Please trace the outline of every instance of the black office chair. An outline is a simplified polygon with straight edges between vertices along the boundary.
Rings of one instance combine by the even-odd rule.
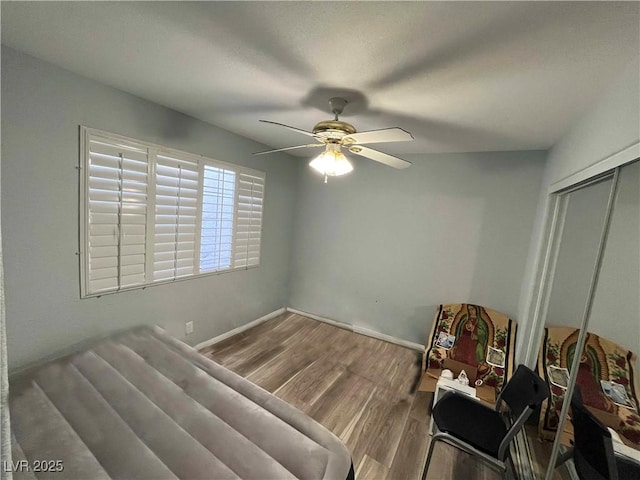
[[[572,421],[574,429],[574,449],[562,457],[573,456],[574,465],[580,480],[635,480],[640,479],[640,464],[622,457],[615,455],[611,435],[609,431],[583,404],[579,388],[576,386],[571,400],[572,416]]]
[[[436,442],[442,441],[477,456],[489,466],[504,475],[508,472],[507,461],[511,463],[512,472],[514,467],[509,452],[510,443],[529,417],[549,394],[549,387],[536,373],[524,365],[520,365],[510,380],[503,389],[493,409],[466,395],[453,391],[448,392],[433,406],[432,415],[439,431],[432,437],[422,479],[426,478],[431,459]],[[509,415],[504,415],[501,411],[502,402],[507,403]]]

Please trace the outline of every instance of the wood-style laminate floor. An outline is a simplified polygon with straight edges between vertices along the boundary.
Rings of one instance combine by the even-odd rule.
[[[531,448],[532,458],[532,463],[535,478],[543,479],[546,475],[546,471],[550,460],[553,442],[540,440],[537,433],[537,425],[530,424],[525,426],[528,437],[529,444]],[[572,476],[569,472],[568,464],[557,467],[554,471],[554,480],[571,480]]]
[[[266,389],[311,416],[342,439],[351,452],[357,479],[420,479],[430,437],[428,432],[432,394],[417,391],[421,360],[420,354],[413,350],[358,334],[295,314],[287,313],[205,349],[201,353]],[[476,479],[481,480],[498,479],[499,475],[477,463],[474,458],[440,442],[436,447],[427,479]]]

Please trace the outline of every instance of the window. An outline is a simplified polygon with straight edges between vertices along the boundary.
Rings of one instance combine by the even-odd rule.
[[[206,165],[204,169],[203,184],[202,217],[200,252],[200,271],[213,271],[231,267],[236,174],[231,170]]]
[[[81,226],[81,297],[93,296],[208,274],[259,266],[265,178],[265,173],[82,127]]]

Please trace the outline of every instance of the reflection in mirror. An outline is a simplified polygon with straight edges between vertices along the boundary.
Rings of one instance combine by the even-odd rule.
[[[617,197],[614,207],[597,288],[595,293],[593,307],[589,323],[589,331],[604,337],[637,353],[640,352],[640,161],[622,168],[620,172]]]
[[[544,478],[547,467],[551,461],[552,445],[556,435],[560,435],[563,444],[568,445],[572,431],[557,431],[570,368],[586,306],[603,230],[613,180],[609,178],[561,195],[559,199],[564,218],[556,232],[557,255],[552,277],[546,284],[548,302],[544,333],[539,353],[538,366],[539,374],[549,382],[552,397],[542,405],[537,425],[529,425],[528,430],[533,457],[536,478]],[[565,465],[554,472],[555,478],[570,478]],[[586,362],[582,369],[590,368],[590,364]]]
[[[597,253],[601,237],[612,180],[609,179],[566,194],[567,207],[546,319],[545,326],[563,326],[579,329],[581,324]]]
[[[601,422],[615,431],[613,435],[619,443],[614,442],[614,449],[635,458],[638,465],[636,472],[631,478],[640,478],[640,419],[638,408],[640,397],[637,355],[640,350],[640,161],[621,168],[619,175],[616,199],[613,210],[599,277],[587,330],[589,334],[583,355],[597,361],[598,387],[597,392],[588,392],[578,381],[587,407],[591,409]]]

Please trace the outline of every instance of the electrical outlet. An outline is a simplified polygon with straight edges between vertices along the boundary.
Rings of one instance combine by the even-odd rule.
[[[192,334],[194,330],[194,326],[193,321],[191,321],[185,323],[185,332],[187,335]]]

